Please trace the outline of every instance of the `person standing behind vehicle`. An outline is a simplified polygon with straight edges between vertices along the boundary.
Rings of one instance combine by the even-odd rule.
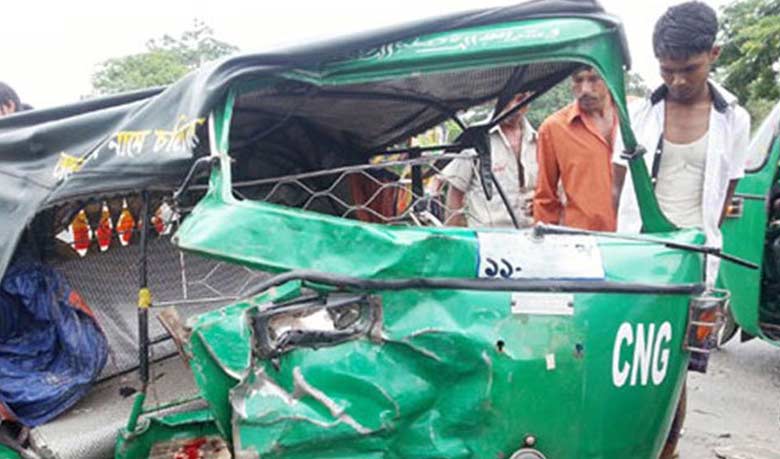
[[[680,227],[701,227],[706,232],[707,245],[721,247],[720,226],[738,181],[744,174],[750,130],[750,119],[746,110],[739,105],[736,97],[709,79],[711,68],[721,52],[715,42],[718,26],[716,12],[704,3],[693,1],[671,7],[656,23],[653,38],[653,47],[664,83],[647,99],[630,106],[631,124],[640,145],[653,149],[644,158],[652,175],[657,199],[662,211],[673,224]],[[640,232],[641,224],[636,198],[633,192],[630,177],[626,177],[625,162],[620,156],[624,147],[620,144],[615,147],[615,200],[618,204],[618,230],[629,232]],[[718,258],[708,257],[707,280],[714,284],[718,268]]]
[[[536,182],[537,170],[536,132],[525,117],[529,106],[525,106],[506,118],[490,132],[492,171],[506,195],[518,221],[519,227],[529,227],[532,223],[530,207]],[[445,223],[451,226],[492,227],[513,227],[511,218],[501,198],[495,193],[491,200],[486,199],[474,162],[469,159],[454,159],[442,172],[442,180],[449,184],[446,201],[448,212]],[[514,95],[501,112],[505,113],[518,105],[527,97],[528,93]]]
[[[533,204],[534,220],[538,222],[602,231],[615,231],[616,220],[612,199],[612,180],[611,159],[614,139],[617,134],[617,115],[608,88],[599,74],[592,67],[583,67],[572,74],[572,88],[576,101],[548,117],[540,127],[538,148],[539,174]],[[558,192],[561,184],[564,193]]]
[[[8,85],[0,81],[0,116],[4,116],[9,115],[21,110],[22,104],[16,92]]]

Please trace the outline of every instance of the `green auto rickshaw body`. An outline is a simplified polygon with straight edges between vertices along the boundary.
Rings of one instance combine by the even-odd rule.
[[[616,101],[625,145],[635,154],[636,146],[625,109],[623,72],[626,62],[618,24],[584,17],[555,17],[489,25],[408,38],[310,68],[290,68],[249,78],[230,88],[225,102],[211,116],[211,153],[217,163],[205,194],[174,236],[181,249],[285,276],[245,301],[196,317],[184,350],[210,412],[209,424],[231,443],[236,458],[464,458],[509,457],[521,448],[532,448],[550,458],[657,458],[664,442],[686,374],[689,354],[684,348],[690,297],[701,289],[702,259],[698,253],[671,249],[657,243],[588,236],[602,274],[571,275],[564,260],[552,261],[543,276],[504,281],[485,279],[484,252],[489,240],[535,247],[520,256],[522,262],[542,259],[553,247],[566,246],[569,236],[536,234],[531,230],[485,230],[377,225],[236,197],[231,188],[231,130],[242,96],[285,82],[301,82],[333,91],[348,85],[373,84],[415,76],[528,63],[573,61],[591,65],[602,74]],[[345,340],[284,346],[271,356],[259,352],[262,318],[274,311],[312,311],[339,300],[371,305],[373,320],[364,333]],[[664,240],[694,244],[704,243],[700,230],[675,230],[658,210],[643,161],[629,162],[642,210],[645,230]],[[117,458],[143,457],[160,437],[148,422],[123,433],[117,447]],[[192,421],[207,421],[200,413]]]
[[[167,193],[184,179],[197,157],[211,165],[207,183],[195,183],[203,192],[172,239],[183,250],[274,275],[232,304],[192,318],[187,327],[171,329],[199,388],[199,398],[161,406],[145,406],[145,383],[125,429],[119,433],[114,457],[131,459],[159,457],[177,449],[194,454],[207,442],[220,452],[208,457],[263,458],[446,458],[657,459],[669,430],[689,364],[690,301],[702,291],[702,254],[679,247],[704,243],[700,230],[678,230],[661,214],[626,112],[623,73],[630,64],[621,25],[592,1],[545,0],[504,8],[460,14],[307,49],[237,57],[206,66],[168,87],[0,119],[0,155],[9,171],[2,182],[20,193],[0,195],[5,218],[0,230],[0,271],[4,272],[27,225],[39,210],[73,200],[140,190]],[[366,164],[406,140],[457,116],[458,112],[495,99],[507,91],[543,93],[584,64],[599,71],[613,96],[645,231],[655,240],[600,234],[557,234],[553,231],[385,225],[245,197],[237,187],[243,181]],[[149,308],[146,285],[140,286],[138,310]]]
[[[7,447],[0,445],[0,459],[19,459],[21,456],[15,451]]]
[[[780,143],[777,136],[780,125],[780,106],[778,104],[754,134],[749,147],[749,162],[744,178],[740,180],[735,192],[733,210],[724,221],[722,228],[725,251],[762,266],[760,270],[752,270],[725,262],[720,269],[719,283],[731,292],[730,308],[735,319],[744,332],[776,344],[780,341],[780,307],[777,287],[780,277],[776,253],[773,249],[778,233],[777,223],[771,224],[778,216],[772,205],[778,196],[778,165],[780,161]]]

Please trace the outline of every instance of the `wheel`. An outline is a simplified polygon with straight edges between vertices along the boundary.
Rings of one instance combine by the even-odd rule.
[[[728,301],[724,307],[723,316],[723,323],[718,332],[717,339],[717,347],[720,348],[733,338],[739,328],[731,312],[730,304]]]
[[[663,449],[658,459],[671,459],[676,457],[677,451],[677,446],[682,433],[682,428],[685,420],[687,399],[687,381],[683,386],[677,406],[673,422],[668,435]]]

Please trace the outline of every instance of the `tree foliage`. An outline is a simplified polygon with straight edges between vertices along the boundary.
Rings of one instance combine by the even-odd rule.
[[[780,74],[780,0],[740,0],[725,7],[722,11],[720,38],[723,44],[721,56],[717,64],[717,75],[729,89],[733,91],[746,106],[755,121],[759,121],[768,113],[769,109],[780,96],[779,78]]]
[[[195,20],[192,29],[185,31],[178,38],[168,35],[147,41],[146,52],[133,55],[109,59],[101,64],[92,77],[93,90],[97,94],[108,94],[169,84],[206,62],[237,52],[238,48],[230,44],[217,40],[214,36],[213,30],[201,21]]]

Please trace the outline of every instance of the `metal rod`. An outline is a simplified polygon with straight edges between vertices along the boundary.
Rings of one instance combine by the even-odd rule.
[[[155,345],[169,341],[172,339],[170,335],[164,335],[157,338],[150,340],[149,341],[149,345]]]
[[[423,182],[421,166],[418,164],[416,164],[411,167],[412,185],[412,195],[421,198],[425,197],[424,196]],[[421,154],[419,151],[413,151],[410,155],[411,159],[414,160],[419,158]],[[414,204],[415,208],[415,212],[419,206],[419,201]]]
[[[501,185],[491,169],[490,176],[492,181],[495,186],[504,205],[511,219],[515,229],[520,229],[520,227],[516,216]]]
[[[178,399],[165,403],[149,407],[141,411],[142,414],[148,414],[166,410],[170,408],[191,403],[197,401],[204,400],[201,395],[192,396]]]
[[[145,393],[149,379],[149,340],[148,317],[148,310],[151,305],[151,296],[148,286],[148,242],[147,237],[149,225],[149,192],[145,190],[142,193],[143,204],[141,215],[141,223],[140,227],[141,237],[140,244],[141,252],[139,272],[138,313],[139,357],[139,375],[142,385],[142,392]]]
[[[714,256],[718,257],[744,267],[751,269],[759,269],[758,265],[754,263],[729,254],[724,253],[719,249],[715,247],[682,243],[674,241],[640,235],[633,235],[617,233],[611,233],[577,229],[551,225],[540,225],[534,226],[534,235],[541,236],[548,234],[571,235],[588,235],[605,238],[631,241],[660,244],[668,248],[686,250]]]
[[[365,279],[307,270],[297,270],[278,275],[260,283],[246,294],[244,298],[251,298],[269,289],[291,281],[300,280],[315,284],[330,285],[345,289],[359,291],[392,290],[425,289],[442,289],[490,291],[546,292],[557,293],[608,293],[670,295],[682,295],[699,294],[705,290],[705,285],[692,283],[667,285],[661,284],[645,284],[610,281],[588,280],[524,279],[452,278],[413,278],[391,279]]]
[[[477,155],[470,153],[444,153],[444,154],[433,156],[422,156],[416,159],[410,159],[393,161],[389,161],[373,164],[368,164],[347,166],[336,168],[269,178],[237,182],[233,183],[234,188],[273,184],[291,181],[331,175],[344,172],[356,172],[368,170],[377,170],[395,166],[409,166],[430,164],[445,159],[466,159],[473,160]],[[208,189],[208,185],[192,185],[189,189],[194,190]],[[435,146],[434,149],[439,150],[447,146]],[[429,147],[413,147],[422,151],[424,149]],[[405,153],[409,150],[403,150]]]

